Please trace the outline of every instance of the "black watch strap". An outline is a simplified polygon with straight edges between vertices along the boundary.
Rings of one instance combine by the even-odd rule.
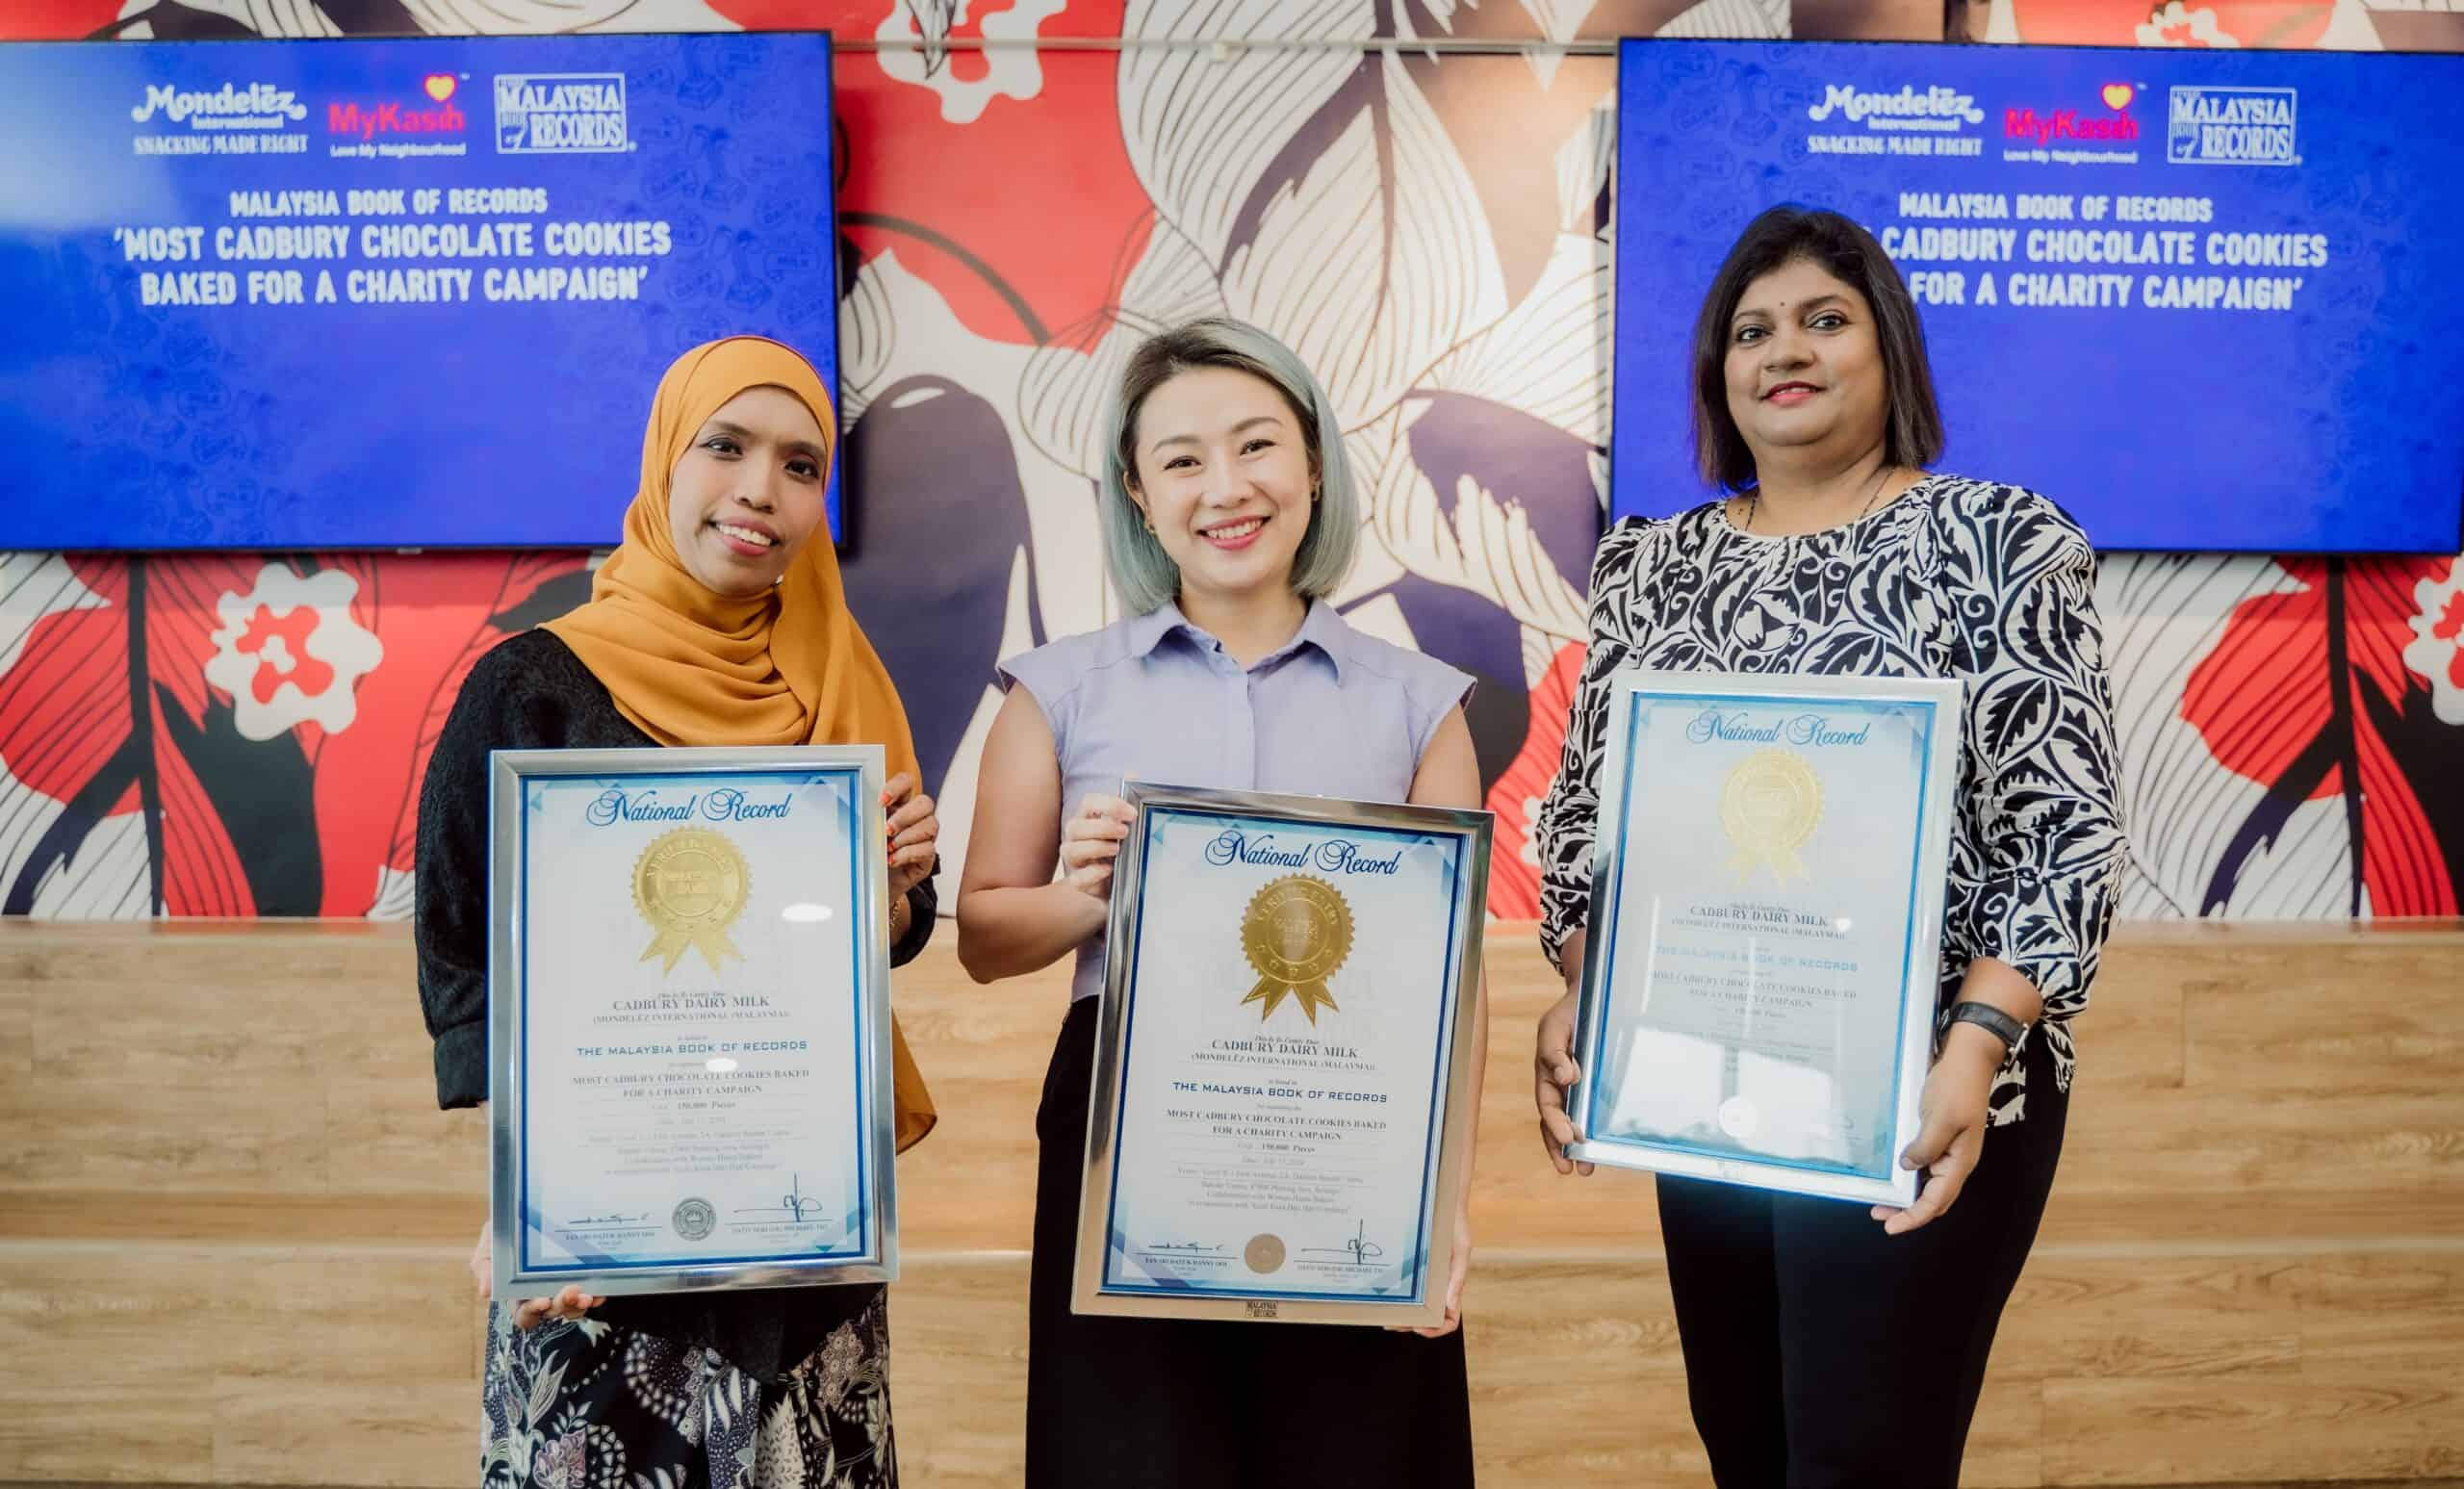
[[[2026,1033],[2026,1026],[2006,1013],[1981,1002],[1967,1001],[1955,1005],[1949,1014],[1949,1023],[1968,1022],[1978,1025],[1998,1038],[2004,1044],[2006,1052],[2016,1045]]]

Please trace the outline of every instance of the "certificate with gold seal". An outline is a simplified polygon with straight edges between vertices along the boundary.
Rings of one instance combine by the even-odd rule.
[[[543,1296],[569,1284],[602,1295],[888,1280],[896,1271],[882,750],[859,747],[498,752],[492,758],[493,946],[490,972],[495,1277],[500,1296]]]
[[[1630,671],[1615,676],[1604,746],[1593,893],[1575,1050],[1581,1075],[1568,1101],[1578,1159],[1806,1194],[1902,1205],[1914,1199],[1916,1175],[1896,1162],[1917,1131],[1917,1103],[1930,1060],[1962,711],[1957,680]]]
[[[1423,1325],[1442,1320],[1463,1157],[1478,1093],[1469,1090],[1492,824],[1486,812],[1132,783],[1124,790],[1138,816],[1116,866],[1073,1301],[1079,1313]]]

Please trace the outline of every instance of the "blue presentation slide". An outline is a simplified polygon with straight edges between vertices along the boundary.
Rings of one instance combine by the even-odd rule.
[[[2445,116],[2464,92],[2464,57],[2202,50],[1645,40],[1622,46],[1617,192],[1614,512],[1664,516],[1708,499],[1690,453],[1688,340],[1695,310],[1732,241],[1759,210],[1785,201],[1835,210],[1868,227],[1895,260],[1919,302],[1949,439],[1939,469],[2037,489],[2076,516],[2098,547],[2127,550],[2455,552],[2464,532],[2464,405],[2444,355],[2464,319],[2464,163]]]
[[[796,347],[835,385],[836,268],[826,34],[3,44],[0,51],[0,424],[15,487],[0,505],[0,549],[282,549],[612,545],[638,479],[642,435],[656,377],[676,354],[713,336],[757,331]]]

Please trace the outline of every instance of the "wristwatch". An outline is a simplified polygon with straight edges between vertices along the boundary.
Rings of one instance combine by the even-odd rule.
[[[1955,1005],[1949,1014],[1947,1022],[1951,1024],[1964,1022],[1976,1024],[1998,1038],[2005,1046],[2006,1053],[2022,1039],[2026,1031],[2026,1025],[2000,1010],[1981,1002],[1967,1001]]]

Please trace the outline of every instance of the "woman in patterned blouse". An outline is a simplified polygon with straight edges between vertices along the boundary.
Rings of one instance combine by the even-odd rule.
[[[1995,1328],[2036,1233],[2059,1157],[2074,1055],[2068,1021],[2085,1008],[2124,858],[2109,691],[2093,601],[2094,557],[2081,529],[2050,501],[2013,486],[1927,473],[1943,440],[1916,311],[1898,272],[1869,234],[1838,215],[1782,206],[1757,218],[1728,255],[1692,333],[1693,429],[1703,475],[1731,495],[1667,520],[1625,520],[1602,540],[1592,572],[1589,650],[1560,764],[1537,826],[1545,878],[1543,941],[1569,987],[1538,1027],[1535,1091],[1544,1143],[1558,1172],[1590,1169],[1566,1158],[1572,1034],[1591,889],[1605,700],[1613,674],[1624,668],[1954,678],[1965,683],[1961,769],[1944,914],[1938,1053],[1923,1092],[1921,1130],[1901,1163],[1927,1171],[1915,1202],[1902,1211],[1666,1176],[1656,1181],[1663,1238],[1695,1419],[1721,1486],[1954,1485]]]

